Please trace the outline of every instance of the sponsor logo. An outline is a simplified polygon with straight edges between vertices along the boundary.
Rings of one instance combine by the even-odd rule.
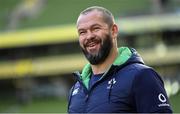
[[[165,96],[161,93],[158,95],[158,99],[163,103],[167,101]]]
[[[158,98],[161,103],[162,104],[157,105],[160,107],[165,106],[170,106],[167,102],[166,104],[167,100],[164,94],[160,93],[158,96]]]

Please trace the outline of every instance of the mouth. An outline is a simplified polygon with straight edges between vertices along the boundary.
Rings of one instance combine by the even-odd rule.
[[[86,47],[93,47],[97,45],[97,43],[93,42],[91,42],[87,44]]]
[[[94,41],[90,41],[86,43],[85,48],[86,48],[88,52],[93,52],[97,50],[98,50],[100,43],[100,41],[98,40],[92,40]]]

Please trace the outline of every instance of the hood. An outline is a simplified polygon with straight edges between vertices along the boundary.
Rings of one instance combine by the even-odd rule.
[[[115,60],[112,65],[117,66],[123,66],[121,65],[125,66],[129,64],[137,63],[144,64],[143,60],[142,59],[135,49],[126,47],[120,47],[122,48],[118,48],[118,55],[116,59]],[[86,64],[82,71],[81,76],[80,74],[80,78],[86,87],[88,88],[88,84],[89,84],[90,77],[92,73],[91,65],[90,64]],[[102,75],[106,75],[110,68],[109,69]]]

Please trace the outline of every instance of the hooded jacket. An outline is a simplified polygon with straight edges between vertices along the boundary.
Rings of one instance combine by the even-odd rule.
[[[103,74],[101,78],[90,87],[89,88],[89,84],[90,78],[92,74],[92,70],[90,64],[87,64],[83,69],[81,75],[79,72],[75,72],[74,75],[76,77],[77,81],[71,89],[69,95],[68,112],[71,113],[117,113],[124,112],[122,113],[141,112],[163,112],[170,113],[172,112],[164,86],[163,82],[161,78],[152,68],[145,65],[142,59],[136,51],[135,49],[131,49],[126,47],[122,47],[118,49],[118,55],[116,59],[108,70]]]

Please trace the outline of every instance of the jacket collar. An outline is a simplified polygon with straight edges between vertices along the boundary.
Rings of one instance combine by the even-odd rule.
[[[118,48],[118,55],[114,62],[113,61],[113,65],[119,66],[123,64],[131,57],[132,53],[130,49],[126,47],[120,47],[122,48]],[[80,74],[80,78],[87,88],[88,88],[88,84],[89,84],[90,77],[92,73],[91,65],[89,63],[87,64],[86,64],[82,71],[81,76]],[[106,75],[110,68],[108,69],[107,70],[104,74],[105,75]]]

